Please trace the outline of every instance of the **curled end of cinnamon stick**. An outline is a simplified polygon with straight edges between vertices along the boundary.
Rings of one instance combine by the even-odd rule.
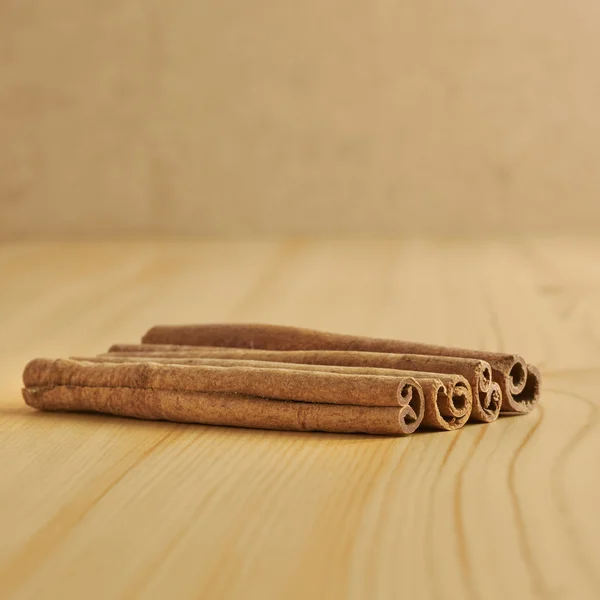
[[[471,388],[467,380],[461,377],[458,381],[454,382],[447,381],[445,385],[440,379],[429,379],[420,382],[423,388],[426,400],[423,424],[429,427],[449,431],[463,427],[471,415],[473,403],[473,398]]]
[[[499,384],[492,381],[492,369],[488,362],[481,361],[481,365],[477,368],[473,385],[473,409],[471,418],[476,421],[487,423],[493,422],[498,418],[502,404],[502,393]]]
[[[522,357],[515,356],[511,358],[513,363],[503,373],[500,371],[495,373],[499,380],[502,391],[502,412],[513,413],[528,413],[535,407],[539,399],[541,383],[541,376],[539,371],[534,365],[528,365]]]
[[[425,413],[425,405],[424,394],[420,384],[414,378],[406,378],[398,385],[398,400],[401,407],[398,419],[401,433],[407,435],[412,433],[420,426],[423,421]]]
[[[527,365],[526,378],[522,391],[513,395],[514,404],[521,409],[519,412],[526,413],[531,411],[536,405],[539,399],[541,386],[541,375],[539,370],[533,365]]]
[[[500,385],[494,381],[486,392],[482,392],[480,389],[478,396],[478,402],[474,401],[473,412],[473,418],[474,420],[486,423],[490,423],[496,420],[500,413],[502,406],[502,394]]]

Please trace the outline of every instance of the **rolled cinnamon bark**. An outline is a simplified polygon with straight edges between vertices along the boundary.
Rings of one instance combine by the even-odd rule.
[[[453,383],[448,382],[445,384],[437,378],[419,378],[418,381],[422,388],[425,400],[425,412],[422,426],[449,431],[463,427],[468,420],[472,409],[472,393],[468,383],[463,377]]]
[[[194,351],[190,351],[188,356],[168,357],[158,357],[153,353],[142,353],[138,356],[127,356],[114,352],[92,358],[74,357],[75,361],[133,363],[141,361],[159,364],[171,364],[244,368],[277,369],[361,375],[371,375],[413,378],[420,384],[423,390],[425,409],[423,425],[437,429],[448,430],[458,429],[464,425],[470,416],[472,408],[472,391],[468,381],[459,374],[443,374],[359,366],[330,365],[249,360],[230,358],[202,357],[194,356]],[[372,353],[363,353],[384,358],[389,355],[379,355]],[[356,361],[356,364],[365,364],[365,362]]]
[[[160,390],[237,393],[281,400],[368,406],[404,406],[409,395],[412,399],[414,389],[419,390],[419,384],[410,376],[396,376],[340,373],[286,369],[192,365],[160,364],[153,362],[137,362],[130,364],[108,363],[96,363],[66,359],[35,359],[26,366],[23,375],[25,387],[41,387],[53,385],[63,385],[97,387],[124,387]]]
[[[23,389],[23,396],[28,405],[41,410],[60,411],[89,411],[136,418],[200,424],[298,431],[319,431],[335,433],[361,433],[404,436],[413,433],[419,425],[424,413],[417,415],[410,404],[393,407],[373,407],[281,401],[261,398],[240,394],[214,393],[180,390],[157,390],[141,388],[71,386],[59,385],[27,388]]]
[[[498,385],[492,385],[492,370],[490,364],[482,360],[452,357],[353,351],[319,350],[280,351],[251,349],[150,344],[115,344],[109,349],[109,353],[100,356],[115,354],[121,356],[142,357],[150,355],[167,359],[186,358],[220,358],[283,362],[303,364],[375,367],[434,374],[460,375],[466,378],[471,386],[473,393],[471,420],[482,422],[493,422],[499,415],[501,404],[501,393]]]
[[[362,351],[470,358],[474,358],[486,361],[491,364],[494,380],[499,383],[502,394],[502,412],[525,413],[531,411],[539,399],[540,385],[540,374],[537,368],[527,364],[521,356],[510,354],[453,348],[412,342],[329,333],[314,330],[284,326],[256,324],[208,324],[201,325],[157,326],[150,329],[142,339],[142,343],[255,348],[270,350],[331,350]]]

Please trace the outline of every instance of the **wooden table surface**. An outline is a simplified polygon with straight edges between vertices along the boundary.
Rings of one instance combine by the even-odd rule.
[[[507,241],[332,241],[65,243],[4,243],[0,253],[0,598],[248,598],[253,599],[362,598],[600,598],[600,239],[545,238]],[[136,342],[150,325],[161,322],[205,322],[248,321],[282,323],[336,331],[517,352],[543,368],[544,386],[540,407],[527,417],[503,418],[490,426],[472,425],[454,433],[423,433],[400,439],[367,436],[277,432],[151,422],[90,415],[36,413],[20,400],[20,374],[28,358],[98,353],[114,342]]]

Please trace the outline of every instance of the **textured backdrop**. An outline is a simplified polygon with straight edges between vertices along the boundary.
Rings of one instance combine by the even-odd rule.
[[[507,0],[503,2],[422,0],[349,0],[161,1],[4,0],[0,5],[0,233],[1,237],[164,233],[224,235],[328,234],[403,235],[408,233],[483,234],[508,228],[523,231],[600,231],[600,4],[594,0]]]

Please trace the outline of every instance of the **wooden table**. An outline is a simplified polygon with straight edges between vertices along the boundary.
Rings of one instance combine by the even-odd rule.
[[[328,241],[72,243],[0,244],[0,509],[0,598],[118,598],[351,598],[600,598],[600,240],[555,238],[505,241]],[[541,366],[545,379],[541,406],[528,416],[502,419],[490,426],[470,425],[456,433],[420,433],[404,439],[249,430],[140,421],[89,415],[35,413],[20,398],[20,373],[28,358],[99,353],[114,341],[135,342],[152,323],[231,321],[278,322],[337,331],[518,352]]]

